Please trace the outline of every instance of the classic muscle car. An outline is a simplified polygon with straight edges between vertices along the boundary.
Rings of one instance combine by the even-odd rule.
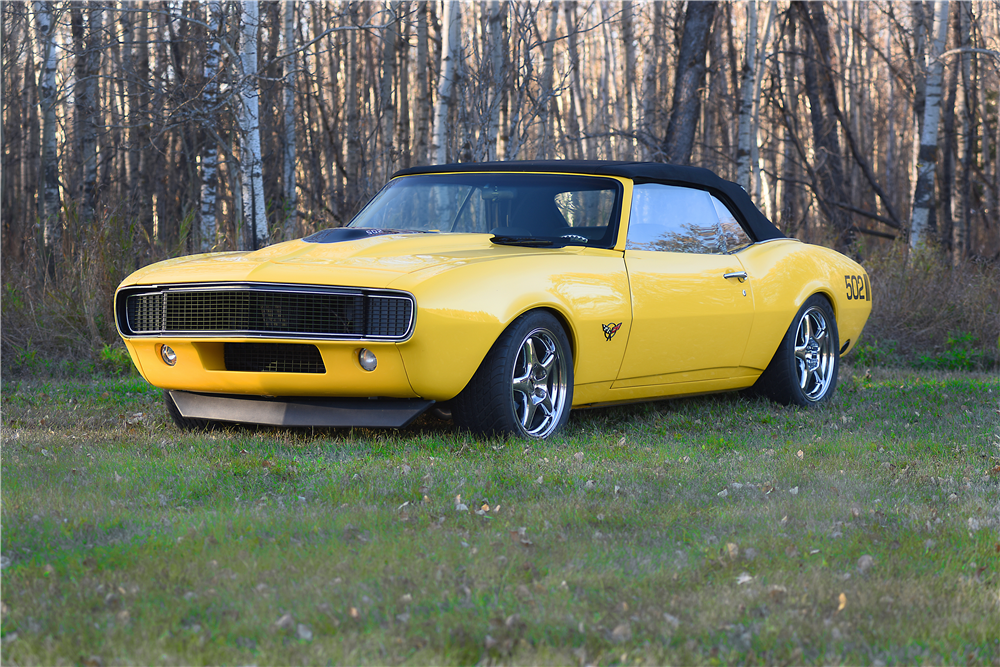
[[[742,188],[703,169],[651,163],[543,161],[480,163],[412,168],[398,172],[349,224],[250,252],[222,252],[183,257],[147,266],[128,277],[117,290],[114,307],[118,329],[137,368],[150,383],[164,389],[167,409],[180,428],[197,428],[220,422],[300,426],[403,427],[429,408],[476,433],[546,439],[566,423],[571,409],[753,387],[780,403],[808,406],[827,400],[836,389],[839,358],[856,343],[871,310],[872,289],[864,268],[838,252],[787,238],[765,218]]]

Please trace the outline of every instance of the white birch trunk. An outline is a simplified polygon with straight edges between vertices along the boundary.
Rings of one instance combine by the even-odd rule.
[[[447,163],[447,150],[450,136],[448,118],[455,86],[457,61],[460,55],[460,0],[444,0],[441,73],[438,90],[438,100],[435,108],[433,136],[431,150],[436,165]]]
[[[296,73],[297,56],[293,53],[284,59],[283,66],[284,94],[283,98],[284,114],[283,122],[284,128],[283,177],[284,199],[284,238],[289,241],[295,236],[297,228],[296,147],[295,103]],[[283,10],[282,53],[294,51],[295,1],[285,0]]]
[[[261,148],[259,118],[259,90],[256,76],[258,67],[257,60],[257,37],[259,25],[258,5],[255,0],[243,0],[241,4],[243,24],[240,55],[242,67],[241,103],[238,121],[240,129],[244,225],[245,231],[242,247],[249,250],[265,247],[268,239],[267,219],[263,188]]]
[[[751,175],[753,131],[752,127],[755,85],[755,71],[757,64],[756,48],[757,36],[757,21],[756,0],[750,0],[746,3],[747,13],[747,31],[745,55],[741,75],[741,94],[738,121],[737,168],[736,182],[749,194],[752,190]]]
[[[215,248],[217,236],[217,217],[218,147],[213,133],[207,131],[201,157],[200,207],[200,251],[209,252]],[[202,73],[206,82],[204,96],[204,105],[210,117],[215,117],[215,108],[218,104],[218,72],[220,53],[219,35],[220,21],[223,9],[220,0],[214,0],[208,4],[209,41]]]
[[[39,104],[42,121],[41,163],[42,175],[42,192],[39,198],[39,215],[43,222],[43,245],[49,274],[54,275],[55,266],[59,257],[61,237],[60,203],[58,181],[58,169],[56,145],[56,122],[55,105],[56,99],[55,76],[57,61],[53,38],[55,20],[52,2],[35,1],[34,8],[38,43],[42,56],[38,87]]]
[[[935,3],[934,36],[927,62],[926,98],[923,121],[923,132],[921,136],[910,228],[910,247],[916,249],[926,245],[931,207],[934,205],[935,173],[937,154],[943,67],[939,57],[944,50],[948,25],[948,0],[942,0]]]

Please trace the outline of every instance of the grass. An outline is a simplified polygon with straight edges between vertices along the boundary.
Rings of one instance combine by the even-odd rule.
[[[158,392],[136,376],[101,380],[5,381],[2,393],[2,659],[5,664],[574,663],[1000,663],[1000,382],[995,374],[843,368],[837,396],[822,410],[789,409],[734,394],[575,413],[563,436],[544,444],[473,440],[430,418],[405,431],[243,431],[184,434],[169,425]]]

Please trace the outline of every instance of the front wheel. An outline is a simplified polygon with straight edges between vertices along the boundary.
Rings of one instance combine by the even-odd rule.
[[[827,399],[833,394],[836,387],[839,367],[839,339],[837,325],[829,302],[824,296],[814,295],[806,301],[796,315],[768,367],[757,381],[755,387],[776,402],[804,406],[814,405]]]
[[[533,311],[520,316],[500,336],[465,389],[451,403],[454,420],[458,426],[483,435],[499,434],[538,439],[548,438],[567,422],[572,403],[573,385],[573,364],[569,341],[560,323],[551,314],[541,311]]]

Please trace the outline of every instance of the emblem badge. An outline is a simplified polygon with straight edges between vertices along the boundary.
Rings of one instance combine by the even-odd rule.
[[[606,324],[602,324],[603,330],[607,341],[610,341],[618,331],[623,323],[620,322],[616,324],[612,323]]]

